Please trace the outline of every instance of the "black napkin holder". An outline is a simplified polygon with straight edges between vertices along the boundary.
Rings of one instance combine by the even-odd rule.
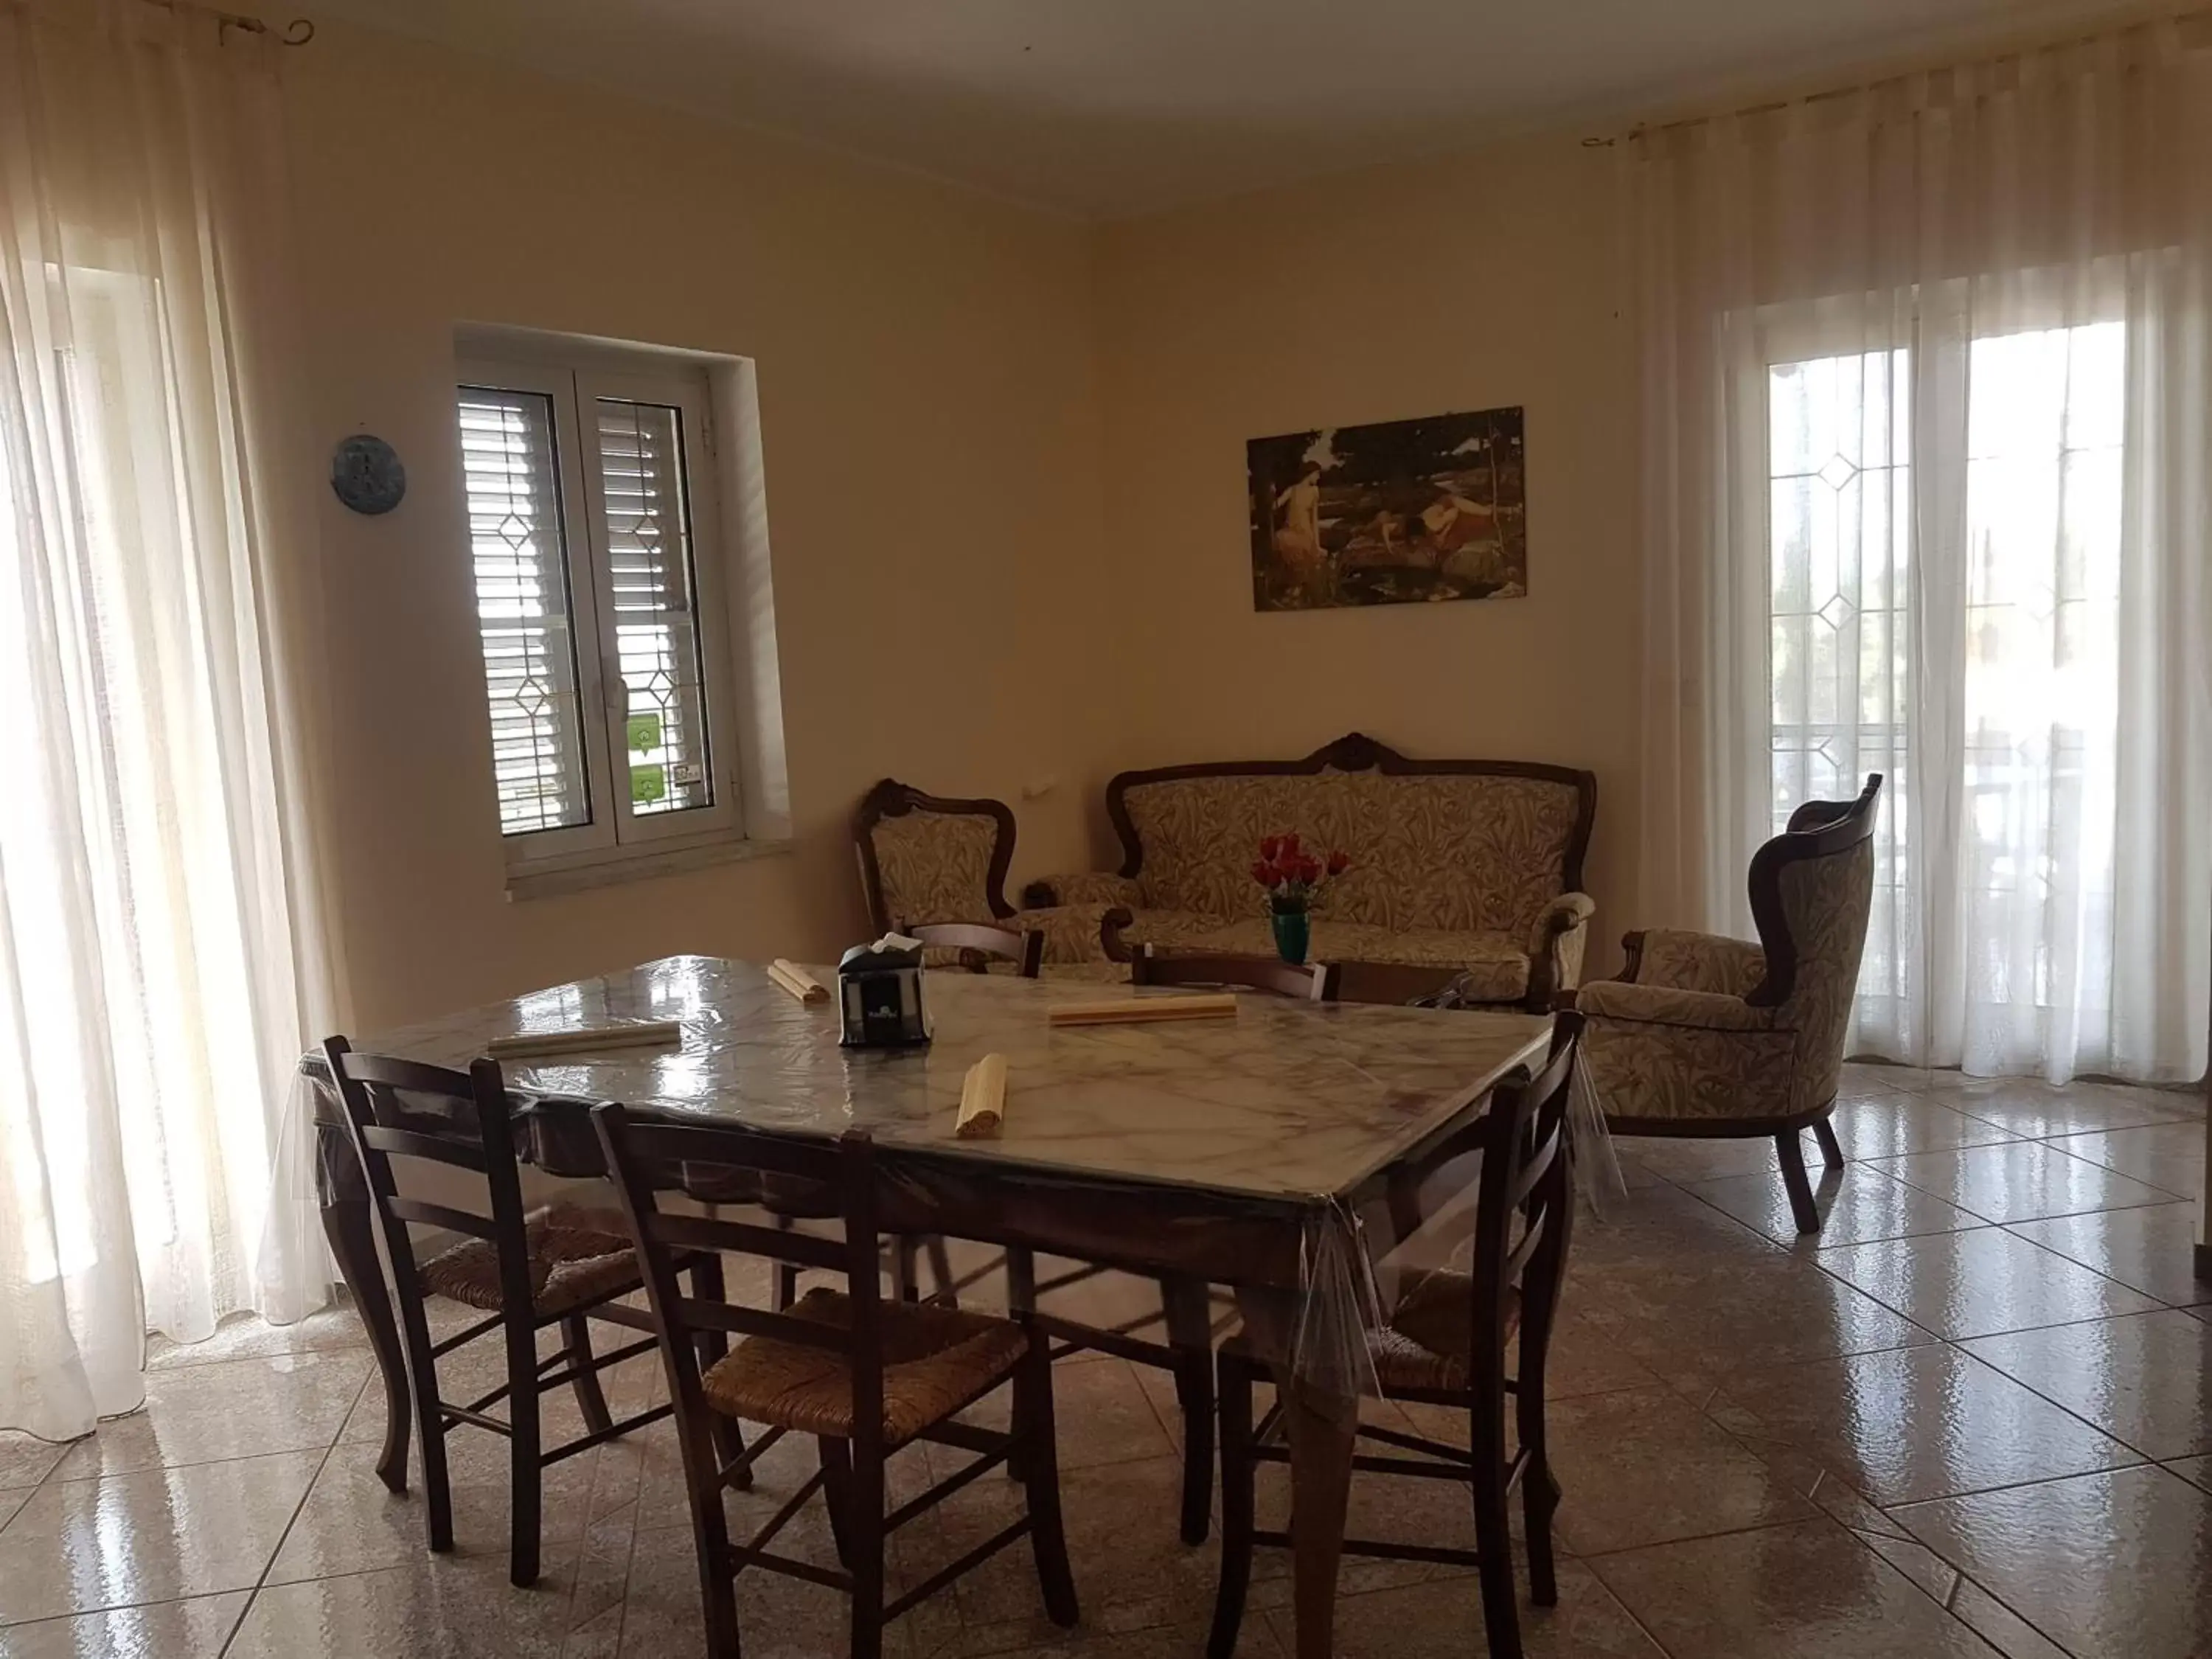
[[[842,1020],[842,1046],[856,1048],[908,1048],[929,1043],[932,1033],[925,1000],[922,947],[894,933],[869,945],[856,945],[845,952],[837,967],[837,994]]]

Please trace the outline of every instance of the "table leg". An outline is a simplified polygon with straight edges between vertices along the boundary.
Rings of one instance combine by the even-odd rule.
[[[1357,1401],[1318,1389],[1291,1375],[1287,1366],[1277,1366],[1274,1375],[1291,1454],[1292,1502],[1293,1589],[1296,1659],[1328,1659],[1333,1651],[1334,1613],[1338,1574],[1346,1523],[1358,1418]]]
[[[1239,1292],[1239,1303],[1248,1332],[1269,1356],[1291,1455],[1295,1659],[1332,1659],[1334,1606],[1358,1420],[1358,1401],[1296,1376],[1290,1363],[1296,1312],[1279,1294]]]
[[[376,1468],[380,1478],[394,1492],[405,1492],[410,1448],[410,1397],[403,1350],[376,1244],[371,1204],[365,1190],[332,1191],[328,1182],[320,1195],[322,1222],[330,1247],[365,1328],[382,1378],[386,1404],[386,1435]],[[356,1157],[349,1145],[342,1155],[349,1164]]]

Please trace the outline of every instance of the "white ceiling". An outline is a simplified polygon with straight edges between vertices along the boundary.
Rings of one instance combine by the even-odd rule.
[[[1072,214],[1114,217],[1445,149],[1553,120],[1619,118],[1713,92],[1881,63],[1926,48],[2003,36],[2101,7],[2087,0],[325,0],[319,9],[698,112],[793,134]]]

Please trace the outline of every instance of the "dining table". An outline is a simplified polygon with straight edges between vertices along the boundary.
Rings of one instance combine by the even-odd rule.
[[[902,1049],[845,1047],[837,1003],[795,997],[760,963],[681,954],[356,1040],[365,1052],[462,1066],[499,1038],[647,1021],[675,1022],[678,1033],[660,1046],[614,1046],[507,1060],[520,1158],[550,1176],[585,1180],[605,1174],[588,1111],[602,1100],[678,1121],[720,1121],[823,1140],[865,1128],[876,1144],[885,1231],[957,1237],[1209,1283],[1232,1293],[1246,1334],[1273,1364],[1291,1461],[1293,1599],[1297,1659],[1322,1659],[1332,1651],[1334,1596],[1361,1394],[1373,1388],[1367,1337],[1384,1316],[1375,1264],[1389,1260],[1408,1224],[1400,1196],[1420,1188],[1443,1144],[1480,1113],[1501,1080],[1541,1062],[1552,1035],[1548,1015],[1304,1001],[1245,993],[1226,1017],[1056,1024],[1055,1005],[1174,996],[1172,991],[941,970],[925,976],[932,1041]],[[388,1417],[378,1472],[395,1491],[405,1486],[410,1422],[404,1355],[383,1278],[366,1186],[319,1054],[307,1055],[301,1078],[321,1224],[381,1370]],[[968,1069],[988,1053],[1006,1058],[1006,1109],[994,1138],[962,1138],[956,1130]]]

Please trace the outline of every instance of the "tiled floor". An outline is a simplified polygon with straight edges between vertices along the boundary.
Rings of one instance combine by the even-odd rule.
[[[1856,1162],[1825,1190],[1832,1220],[1819,1239],[1796,1238],[1765,1143],[1623,1142],[1632,1194],[1579,1231],[1553,1394],[1565,1547],[1560,1607],[1526,1613],[1528,1652],[1539,1659],[1904,1656],[2178,1659],[2212,1649],[2212,1304],[2190,1272],[2194,1195],[2203,1179],[2202,1102],[2191,1096],[2082,1085],[2063,1091],[1853,1066],[1838,1128]],[[0,1659],[112,1655],[161,1659],[694,1655],[700,1648],[690,1532],[666,1425],[562,1466],[549,1481],[544,1580],[527,1593],[506,1586],[504,1449],[464,1433],[454,1438],[458,1552],[434,1561],[422,1549],[419,1504],[386,1493],[370,1468],[382,1403],[356,1325],[341,1311],[283,1331],[235,1322],[212,1344],[158,1354],[146,1411],[67,1449],[0,1435]],[[1070,1539],[1086,1621],[1069,1638],[1042,1621],[1025,1549],[1015,1549],[902,1623],[892,1653],[1141,1659],[1200,1653],[1217,1556],[1176,1540],[1176,1419],[1165,1379],[1100,1358],[1063,1364],[1057,1379]],[[1447,1570],[1361,1562],[1346,1569],[1337,1650],[1349,1659],[1412,1659],[1483,1651],[1473,1580]],[[830,1592],[747,1575],[742,1607],[750,1659],[818,1659],[840,1649],[841,1612]],[[893,1573],[909,1583],[997,1526],[1015,1499],[1006,1482],[981,1480],[901,1543]],[[1355,1526],[1464,1541],[1468,1519],[1450,1488],[1357,1489]],[[1285,1563],[1262,1556],[1243,1652],[1287,1654]],[[804,1447],[787,1442],[739,1506],[766,1514],[811,1465]],[[616,1403],[655,1397],[655,1370],[633,1364]],[[830,1548],[817,1523],[799,1547]]]

